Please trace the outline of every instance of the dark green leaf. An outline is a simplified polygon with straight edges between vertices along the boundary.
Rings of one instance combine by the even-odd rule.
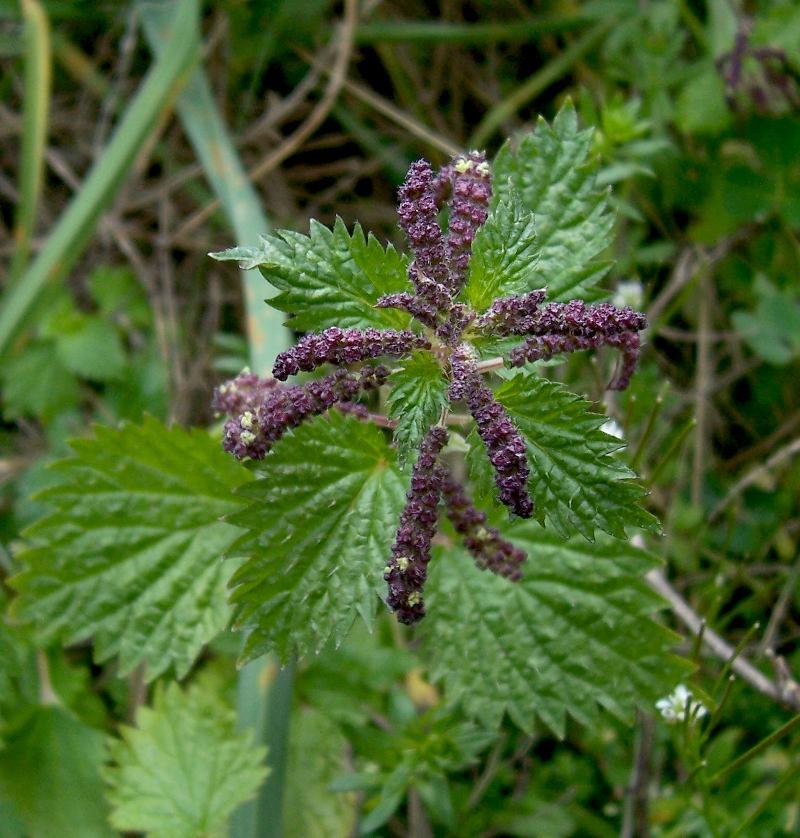
[[[428,613],[420,628],[435,680],[443,680],[449,698],[460,700],[466,712],[490,729],[497,726],[505,712],[521,727],[530,732],[537,716],[561,737],[567,713],[584,724],[596,724],[598,703],[621,718],[630,719],[635,705],[650,706],[658,697],[667,693],[687,669],[667,653],[677,638],[648,616],[662,604],[641,576],[657,563],[653,557],[626,544],[603,539],[591,545],[578,538],[565,543],[529,520],[505,527],[504,534],[529,554],[519,584],[476,568],[473,560],[459,549],[440,554],[431,564],[431,577],[426,590]]]
[[[409,289],[406,259],[390,245],[385,249],[373,235],[366,237],[357,223],[351,236],[342,220],[338,218],[332,231],[312,219],[308,236],[287,230],[263,237],[260,247],[239,247],[210,255],[219,260],[234,260],[240,262],[243,269],[258,267],[269,282],[282,293],[269,300],[270,305],[290,314],[289,325],[300,331],[324,329],[331,326],[348,327],[406,327],[410,322],[409,314],[391,309],[378,309],[373,306],[381,295]]]
[[[574,109],[571,104],[563,107],[550,126],[541,118],[534,132],[504,144],[494,163],[495,205],[517,193],[524,208],[533,213],[537,239],[533,254],[535,262],[530,269],[528,290],[547,286],[550,299],[565,300],[586,295],[607,271],[608,265],[596,260],[610,242],[614,218],[606,209],[606,191],[596,188],[596,165],[590,158],[593,130],[579,130]]]
[[[304,425],[281,440],[263,462],[264,477],[243,490],[253,504],[228,520],[250,530],[235,547],[250,557],[233,578],[237,625],[251,631],[243,657],[247,660],[272,649],[285,659],[291,654],[320,650],[331,636],[340,643],[359,614],[371,627],[379,594],[383,596],[383,572],[404,501],[405,483],[395,463],[396,457],[379,428],[333,412]]]
[[[657,520],[638,504],[645,492],[631,478],[635,475],[612,454],[620,448],[620,441],[599,429],[608,418],[591,412],[588,402],[564,389],[561,385],[539,377],[533,373],[520,371],[500,385],[494,396],[502,403],[526,440],[530,470],[529,488],[536,504],[536,515],[539,520],[553,526],[563,539],[577,532],[591,540],[596,528],[619,538],[625,538],[628,529],[638,527],[658,531]]]
[[[526,292],[542,286],[534,284],[541,279],[536,271],[537,255],[536,227],[533,213],[523,207],[516,193],[511,190],[505,198],[494,203],[485,224],[478,230],[472,249],[466,295],[471,306],[478,311],[483,311],[497,298]]]
[[[121,675],[143,662],[151,679],[173,665],[179,676],[186,673],[204,644],[225,628],[230,616],[224,593],[233,567],[220,559],[241,532],[220,519],[244,503],[231,494],[233,488],[249,478],[249,472],[222,451],[218,442],[203,432],[167,427],[148,417],[141,426],[126,425],[118,430],[97,426],[94,438],[73,441],[74,456],[55,465],[62,482],[40,494],[56,510],[26,532],[32,545],[19,556],[25,568],[13,581],[21,596],[15,603],[17,616],[36,622],[41,640],[59,639],[69,644],[92,637],[99,662],[118,654]]]

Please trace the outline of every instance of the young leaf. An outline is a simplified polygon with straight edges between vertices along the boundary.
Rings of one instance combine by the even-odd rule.
[[[90,380],[101,382],[119,379],[123,374],[126,362],[124,349],[119,334],[112,324],[98,317],[87,315],[83,315],[56,337],[55,344],[56,357],[70,372]]]
[[[193,838],[200,835],[221,835],[227,818],[236,806],[254,795],[267,773],[264,763],[265,749],[251,744],[251,733],[236,734],[235,713],[211,692],[199,686],[183,691],[174,682],[165,689],[157,689],[152,708],[142,706],[137,713],[137,728],[121,727],[122,740],[111,740],[110,753],[114,764],[105,771],[109,787],[108,798],[112,807],[111,822],[118,830],[146,832],[155,838]]]
[[[420,629],[435,680],[443,680],[449,698],[460,700],[466,712],[491,730],[506,712],[523,730],[531,731],[537,716],[558,735],[563,737],[566,714],[587,725],[597,721],[597,703],[622,718],[629,717],[637,704],[648,706],[671,689],[685,671],[685,665],[667,654],[677,638],[648,616],[663,604],[641,577],[657,562],[650,554],[606,538],[590,545],[578,538],[565,542],[530,521],[518,521],[504,529],[504,534],[528,553],[522,580],[516,583],[477,569],[471,558],[458,549],[441,555],[431,563],[431,576],[426,591],[429,612]]]
[[[634,473],[612,455],[620,446],[620,441],[599,430],[608,417],[590,412],[588,402],[564,389],[560,384],[541,378],[531,372],[521,371],[500,385],[495,393],[497,399],[506,409],[525,439],[530,469],[529,489],[535,501],[537,520],[552,526],[563,539],[576,531],[591,541],[597,528],[619,538],[625,538],[627,527],[638,527],[658,531],[657,520],[639,505],[644,490],[632,479]]]
[[[521,205],[518,195],[510,192],[507,197],[494,203],[485,223],[479,229],[472,247],[468,281],[465,292],[470,305],[478,312],[487,309],[496,298],[530,291],[545,284],[536,272],[537,250],[535,215]]]
[[[507,200],[515,192],[525,208],[534,213],[537,240],[535,251],[536,259],[531,268],[528,290],[547,286],[550,300],[567,300],[587,294],[606,272],[609,266],[596,258],[610,243],[614,217],[607,211],[605,191],[597,188],[595,182],[596,166],[589,160],[593,130],[579,130],[575,110],[570,103],[562,108],[551,125],[540,119],[534,132],[504,144],[494,163],[495,203]],[[500,294],[519,293],[501,286],[497,289]]]
[[[83,836],[97,838],[114,835],[107,822],[107,807],[104,800],[100,769],[104,754],[103,733],[82,723],[64,708],[52,705],[40,705],[32,708],[4,738],[4,746],[0,752],[0,797],[12,801],[27,829],[26,834],[40,838],[61,838],[65,836]]]
[[[394,437],[401,464],[405,461],[409,453],[418,447],[429,427],[437,422],[448,403],[447,398],[448,383],[439,364],[430,352],[418,351],[391,374],[392,388],[388,399],[389,417],[397,421]]]
[[[356,819],[356,797],[352,794],[331,792],[331,783],[346,770],[348,743],[336,724],[320,711],[310,708],[304,708],[292,714],[286,782],[283,829],[285,836],[302,836],[306,838],[323,838],[352,835]]]
[[[408,290],[407,260],[390,245],[385,249],[371,233],[367,238],[357,223],[351,236],[341,218],[337,218],[333,231],[312,219],[308,236],[285,230],[263,237],[261,247],[239,247],[210,255],[219,260],[236,260],[246,269],[258,267],[267,280],[282,293],[269,300],[270,305],[291,315],[289,325],[298,331],[319,330],[332,326],[351,327],[405,328],[410,322],[410,315],[393,309],[379,309],[374,307],[379,297],[385,294]]]
[[[233,578],[237,625],[251,630],[243,655],[245,661],[273,649],[285,660],[290,654],[320,650],[332,635],[337,643],[344,638],[358,613],[371,627],[378,595],[384,594],[383,573],[404,501],[405,483],[396,465],[395,456],[378,427],[333,412],[304,425],[282,439],[264,461],[265,477],[245,487],[243,493],[254,503],[227,520],[250,530],[234,548],[250,557]]]
[[[37,342],[22,349],[18,355],[4,363],[0,372],[3,386],[4,418],[11,419],[26,415],[35,416],[47,421],[60,412],[75,407],[80,399],[77,381],[54,355],[53,346],[48,342]]]
[[[125,425],[120,430],[97,426],[94,438],[73,441],[74,456],[55,465],[61,482],[40,494],[56,510],[26,531],[32,545],[20,556],[25,566],[13,583],[21,594],[13,606],[18,617],[36,622],[41,642],[59,639],[69,644],[93,637],[97,661],[118,655],[121,675],[143,662],[151,679],[173,665],[179,677],[187,672],[203,645],[226,627],[230,614],[225,598],[226,585],[233,568],[220,558],[241,533],[220,519],[243,504],[230,491],[251,476],[247,470],[223,452],[216,441],[203,432],[167,427],[148,417],[141,426]]]

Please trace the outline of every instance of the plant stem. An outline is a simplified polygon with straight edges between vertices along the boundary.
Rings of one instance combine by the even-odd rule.
[[[709,783],[712,784],[718,782],[723,779],[729,774],[769,747],[774,744],[800,724],[800,713],[746,752],[734,760],[711,777]]]
[[[482,44],[502,41],[508,43],[528,41],[537,35],[568,30],[581,25],[586,19],[582,16],[555,15],[534,17],[524,20],[506,22],[468,23],[421,21],[374,21],[360,24],[356,31],[355,40],[357,44],[390,43],[408,42],[442,44],[447,43],[465,45]]]

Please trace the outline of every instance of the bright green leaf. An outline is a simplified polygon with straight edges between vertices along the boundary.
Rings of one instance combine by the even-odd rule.
[[[586,296],[607,271],[608,265],[596,259],[610,243],[614,217],[607,209],[606,191],[596,187],[596,163],[590,160],[592,129],[580,131],[572,104],[563,107],[551,125],[541,118],[534,132],[508,142],[501,148],[494,163],[495,205],[516,193],[525,209],[533,213],[536,232],[536,245],[531,254],[535,261],[530,270],[527,291],[547,286],[549,299],[567,300],[580,296]]]
[[[647,707],[671,690],[686,668],[667,654],[678,638],[649,617],[662,603],[641,577],[657,563],[653,557],[626,544],[605,539],[591,545],[579,538],[566,542],[530,521],[518,521],[504,529],[504,534],[529,554],[519,584],[478,569],[468,555],[456,549],[440,555],[431,563],[431,576],[426,589],[427,615],[420,629],[434,679],[443,681],[449,698],[461,701],[465,711],[490,729],[497,726],[505,712],[524,730],[531,731],[537,717],[561,737],[568,714],[584,724],[597,723],[597,703],[621,718],[630,719],[635,705]]]
[[[235,713],[209,690],[198,685],[184,692],[174,682],[165,689],[156,691],[152,708],[141,707],[137,714],[137,728],[122,726],[122,739],[111,741],[110,752],[114,765],[106,769],[106,778],[110,786],[108,797],[112,807],[111,822],[118,830],[143,831],[154,838],[190,838],[225,835],[225,821],[236,806],[255,795],[267,772],[264,765],[265,749],[252,745],[250,733],[236,734]]]
[[[513,191],[506,198],[494,203],[485,223],[478,231],[472,247],[468,281],[465,292],[470,305],[478,311],[484,311],[497,298],[526,292],[542,286],[534,284],[541,278],[537,273],[537,248],[535,219],[533,213],[523,207],[518,197]]]
[[[404,499],[406,484],[396,466],[396,457],[378,427],[335,413],[305,424],[282,439],[263,462],[264,477],[242,490],[253,504],[228,520],[250,530],[235,547],[250,558],[233,577],[237,624],[251,631],[243,656],[245,660],[273,650],[283,658],[321,649],[332,635],[337,644],[346,636],[358,613],[371,627],[376,605],[385,585],[382,577]]]
[[[231,491],[250,476],[248,471],[221,450],[219,443],[203,432],[167,427],[148,417],[141,426],[123,425],[120,430],[97,426],[94,438],[73,441],[74,456],[55,465],[62,482],[40,494],[56,510],[26,531],[32,545],[19,556],[25,568],[13,581],[22,596],[13,604],[20,619],[35,621],[42,641],[60,639],[68,644],[92,637],[99,662],[118,654],[121,675],[143,662],[151,679],[172,665],[180,677],[187,672],[203,645],[224,629],[230,616],[224,592],[233,567],[220,560],[241,532],[220,519],[243,505]]]
[[[383,294],[409,290],[406,259],[390,245],[385,249],[373,235],[366,237],[357,223],[351,236],[342,219],[338,218],[332,231],[312,219],[309,236],[286,230],[263,237],[259,247],[239,247],[211,255],[217,260],[237,260],[243,269],[259,268],[267,280],[282,293],[269,300],[270,305],[291,314],[289,325],[300,331],[324,329],[331,326],[348,327],[403,327],[409,324],[410,316],[394,309],[378,309],[373,306]]]
[[[631,478],[635,475],[612,454],[620,448],[620,441],[599,430],[608,417],[590,412],[588,402],[564,389],[561,385],[521,370],[500,385],[495,393],[497,399],[506,409],[525,439],[530,470],[529,489],[536,505],[536,515],[540,522],[553,526],[563,539],[577,532],[591,540],[596,528],[619,538],[625,538],[627,529],[639,527],[658,531],[657,520],[638,504],[645,492]]]
[[[4,735],[4,747],[0,752],[0,796],[11,800],[27,828],[27,834],[41,838],[93,838],[114,834],[107,824],[107,809],[104,800],[100,769],[104,755],[103,734],[79,721],[63,708],[51,705],[42,705],[35,708],[11,731]]]
[[[390,379],[392,387],[388,400],[389,417],[397,421],[394,437],[401,464],[405,461],[409,453],[417,448],[430,427],[437,422],[448,403],[447,396],[448,381],[444,376],[442,368],[432,353],[425,351],[417,351],[393,372]]]
[[[122,376],[125,366],[125,352],[118,332],[112,324],[98,317],[84,315],[74,330],[67,331],[57,337],[55,343],[57,357],[68,370],[81,377],[100,382],[118,379]]]
[[[34,416],[48,421],[62,411],[75,407],[79,398],[78,384],[75,378],[56,358],[53,343],[34,343],[23,349],[20,354],[4,363],[0,372],[3,385],[3,414],[6,419],[13,419],[22,416]]]

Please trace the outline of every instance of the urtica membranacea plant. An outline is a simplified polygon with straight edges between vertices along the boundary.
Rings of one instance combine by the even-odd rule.
[[[43,496],[53,511],[33,527],[15,579],[14,616],[35,626],[43,643],[92,641],[99,664],[114,658],[123,676],[143,667],[150,681],[170,671],[185,677],[211,641],[231,626],[243,633],[242,664],[269,652],[285,663],[363,640],[385,613],[412,626],[412,645],[432,682],[488,731],[506,715],[528,733],[541,722],[563,737],[568,716],[591,726],[602,708],[628,720],[685,681],[688,667],[670,654],[677,637],[652,615],[664,605],[645,580],[659,559],[632,538],[660,528],[642,502],[646,492],[626,463],[624,441],[603,431],[610,416],[635,416],[626,394],[606,394],[603,387],[622,388],[632,379],[645,320],[640,313],[610,305],[601,283],[608,274],[614,219],[606,188],[599,186],[591,128],[580,128],[574,109],[566,105],[555,118],[505,143],[491,161],[479,153],[462,153],[437,169],[422,160],[412,164],[398,195],[402,250],[337,219],[332,228],[312,219],[308,231],[269,230],[258,243],[215,255],[259,270],[276,292],[269,300],[300,338],[276,358],[272,376],[246,371],[216,389],[213,409],[226,417],[222,450],[216,434],[146,418],[76,440]]]
[[[487,514],[477,508],[445,452],[453,429],[472,424],[493,472],[495,498],[516,518],[540,517],[531,490],[530,444],[487,380],[495,370],[527,367],[575,351],[612,347],[620,356],[607,389],[626,389],[635,370],[640,350],[640,332],[648,326],[644,314],[606,302],[588,303],[580,299],[548,299],[548,284],[525,289],[526,275],[540,276],[531,244],[536,238],[537,212],[525,212],[508,177],[498,200],[498,181],[484,152],[473,151],[456,156],[437,171],[425,159],[413,162],[399,191],[398,218],[409,247],[406,288],[376,295],[370,306],[378,313],[389,310],[403,314],[402,327],[350,325],[345,311],[339,324],[308,332],[275,359],[271,379],[246,372],[216,389],[213,407],[226,416],[223,447],[239,459],[260,461],[289,430],[333,408],[397,429],[397,444],[405,458],[413,441],[417,449],[405,502],[383,574],[388,587],[386,602],[402,623],[415,623],[425,615],[423,592],[442,510],[478,566],[517,582],[527,555],[487,522]],[[424,406],[389,392],[389,404],[401,403],[392,420],[371,414],[359,398],[394,385],[401,390],[420,391]],[[292,387],[284,383],[293,376],[333,366],[334,371]],[[280,275],[280,264],[267,258],[257,263],[271,280]],[[403,412],[415,413],[415,431],[403,435]],[[292,289],[278,282],[286,309],[292,313]],[[243,258],[243,249],[234,249],[216,257]],[[424,392],[432,378],[439,389],[433,396]],[[525,189],[527,174],[511,168]],[[589,288],[586,275],[574,287]]]

